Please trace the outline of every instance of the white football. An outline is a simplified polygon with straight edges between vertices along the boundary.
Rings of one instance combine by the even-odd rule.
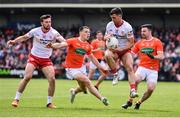
[[[106,40],[106,45],[108,49],[116,49],[118,46],[118,40],[114,37],[112,37]]]

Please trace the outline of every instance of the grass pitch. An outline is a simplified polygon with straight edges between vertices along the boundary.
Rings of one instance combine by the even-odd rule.
[[[104,81],[100,87],[100,91],[103,95],[107,97],[110,103],[110,106],[105,106],[97,99],[89,93],[86,95],[81,93],[76,96],[75,103],[71,105],[69,98],[69,88],[77,86],[76,81],[72,80],[56,80],[56,90],[55,95],[53,101],[57,105],[58,109],[47,109],[46,107],[48,82],[44,79],[32,79],[26,88],[21,98],[20,102],[20,106],[18,108],[14,108],[10,105],[15,95],[16,90],[19,83],[20,79],[0,79],[0,117],[180,117],[180,83],[168,82],[159,82],[156,89],[151,98],[144,102],[139,110],[133,110],[134,106],[126,110],[121,108],[121,105],[126,102],[128,97],[129,91],[129,87],[128,82],[124,81],[120,81],[117,86],[112,86],[111,81]],[[139,91],[140,97],[146,89],[146,83],[142,82],[139,86]],[[136,102],[139,99],[135,99]],[[95,81],[92,82],[95,83]]]

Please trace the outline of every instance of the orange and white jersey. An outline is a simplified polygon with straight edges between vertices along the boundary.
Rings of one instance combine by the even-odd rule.
[[[94,52],[93,51],[93,55],[98,59],[103,59],[105,48],[105,41],[96,39],[92,41],[91,44],[91,45],[93,49],[91,50],[94,50],[99,48],[102,49]]]
[[[41,28],[42,27],[38,27],[36,28],[35,28],[29,31],[26,35],[31,38],[33,38],[33,46],[31,50],[31,54],[33,54],[35,56],[42,58],[48,58],[50,57],[52,53],[52,49],[50,48],[46,48],[46,45],[50,42],[56,42],[56,39],[60,36],[61,36],[56,30],[51,27],[49,31],[46,33],[43,32]]]
[[[127,22],[123,20],[123,23],[118,27],[116,27],[113,21],[109,22],[106,27],[106,34],[111,34],[118,39],[119,43],[119,45],[118,43],[119,47],[123,48],[127,48],[126,47],[129,41],[128,38],[130,38],[134,37],[133,32],[132,26]]]
[[[151,40],[148,40],[142,39],[137,42],[131,50],[132,53],[137,54],[139,55],[140,61],[139,66],[141,66],[149,69],[158,71],[159,69],[159,60],[155,59],[152,59],[145,54],[141,52],[144,51],[149,51],[149,54],[150,52],[153,56],[157,55],[158,50],[159,51],[163,51],[163,47],[162,42],[158,39],[153,37]]]
[[[67,47],[67,51],[66,62],[65,60],[66,64],[66,67],[69,68],[81,68],[84,62],[84,59],[85,55],[90,55],[92,52],[91,45],[86,41],[82,41],[77,37],[75,38],[67,39],[68,49]]]

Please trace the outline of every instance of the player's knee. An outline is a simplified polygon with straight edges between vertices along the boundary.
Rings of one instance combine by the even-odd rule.
[[[24,76],[24,80],[28,82],[32,77],[33,76],[29,74],[25,74]]]
[[[89,79],[87,80],[84,81],[84,82],[86,86],[90,86],[91,82]]]
[[[49,77],[48,79],[50,83],[54,83],[55,81],[55,77],[53,76]]]
[[[148,87],[148,92],[151,93],[154,91],[154,87]]]
[[[105,58],[112,58],[112,53],[108,50],[104,52],[106,53],[104,54]]]
[[[134,66],[128,65],[130,66],[126,66],[126,69],[128,73],[130,72],[134,72],[133,67]]]

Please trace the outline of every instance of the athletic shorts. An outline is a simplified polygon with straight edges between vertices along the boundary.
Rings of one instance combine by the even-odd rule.
[[[108,70],[108,65],[102,60],[98,60],[101,66],[104,67],[105,70]],[[90,63],[90,67],[88,68],[93,69],[97,69],[97,66],[95,65],[94,64],[91,60]]]
[[[123,55],[127,53],[130,53],[130,49],[125,50],[120,52],[117,52],[117,53],[120,59],[121,58],[122,58]]]
[[[140,80],[142,80],[146,79],[147,83],[153,83],[157,84],[158,76],[158,71],[145,68],[140,66],[139,68],[138,66],[137,72],[136,70],[135,75],[139,75],[141,77]]]
[[[28,63],[30,63],[34,65],[37,69],[41,69],[47,66],[53,66],[53,65],[52,61],[48,58],[42,58],[35,56],[31,54],[30,54],[28,58],[27,64]]]
[[[86,69],[86,65],[84,65],[80,68],[66,68],[66,76],[67,78],[72,80],[73,79],[77,78],[77,75],[82,74],[88,75],[87,74]]]

